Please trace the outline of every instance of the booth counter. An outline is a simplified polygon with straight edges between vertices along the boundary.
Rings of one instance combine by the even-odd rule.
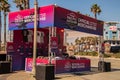
[[[55,65],[55,72],[56,74],[61,73],[66,73],[75,72],[86,71],[90,71],[90,59],[82,58],[80,59],[60,59],[58,60],[54,59],[52,60],[52,64]],[[32,71],[32,60],[34,59],[30,58],[26,58],[25,65],[25,71]],[[45,58],[37,58],[36,60],[36,64],[39,65],[47,65],[49,62],[47,58],[43,59]]]

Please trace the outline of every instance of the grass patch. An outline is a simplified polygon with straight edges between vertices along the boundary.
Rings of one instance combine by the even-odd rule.
[[[90,56],[98,56],[98,53],[94,51],[92,52],[76,52],[75,55]],[[107,54],[108,53],[104,54],[104,57],[107,58],[111,57],[116,58],[120,58],[120,53],[111,53]]]

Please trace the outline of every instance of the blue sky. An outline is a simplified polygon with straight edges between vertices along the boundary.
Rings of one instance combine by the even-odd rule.
[[[101,14],[98,16],[98,19],[105,21],[119,21],[120,23],[120,8],[119,10],[120,6],[120,0],[38,0],[38,2],[39,6],[43,6],[53,4],[57,4],[59,6],[75,11],[79,11],[83,14],[88,14],[92,17],[93,17],[93,13],[90,11],[90,7],[94,4],[97,3],[100,7],[102,10]],[[12,3],[12,0],[7,0],[12,4],[11,7],[11,11],[14,11],[19,10],[15,8],[15,4]],[[34,0],[30,0],[30,7],[33,8],[34,6]]]
[[[68,9],[74,11],[78,11],[83,14],[88,14],[92,17],[94,17],[92,11],[91,13],[90,8],[94,3],[95,5],[95,3],[99,5],[102,11],[100,15],[98,17],[99,20],[108,21],[119,21],[120,23],[120,8],[119,10],[120,6],[120,0],[38,0],[39,7],[42,6],[44,6],[52,4],[57,4],[57,5]],[[18,9],[14,6],[16,6],[12,1],[14,0],[8,0],[11,5],[11,12],[14,11],[18,11]],[[34,0],[30,0],[30,7],[33,8],[34,8]],[[3,22],[3,19],[2,20]],[[3,23],[2,24],[3,26]]]

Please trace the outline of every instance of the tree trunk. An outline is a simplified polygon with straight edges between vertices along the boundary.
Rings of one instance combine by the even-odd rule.
[[[4,46],[6,52],[6,15],[7,15],[5,11],[4,14]]]
[[[95,19],[97,19],[97,14],[95,12],[94,17],[95,15]]]
[[[29,4],[29,0],[26,0],[25,5],[26,7],[24,8],[29,9],[30,8]]]
[[[2,36],[1,38],[1,33],[2,29],[1,31],[2,27],[1,16],[1,10],[0,12],[0,52],[1,50],[1,42],[2,42],[1,40]]]

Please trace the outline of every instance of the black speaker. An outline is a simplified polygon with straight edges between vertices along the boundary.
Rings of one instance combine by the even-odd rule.
[[[111,63],[110,62],[106,62],[105,65],[106,71],[111,71]]]
[[[9,73],[10,73],[10,71],[11,67],[10,62],[4,61],[5,62],[0,62],[0,74]]]
[[[36,66],[36,80],[54,80],[54,76],[55,78],[54,73],[54,65],[40,65]]]
[[[0,61],[5,61],[6,59],[6,54],[0,54]]]

